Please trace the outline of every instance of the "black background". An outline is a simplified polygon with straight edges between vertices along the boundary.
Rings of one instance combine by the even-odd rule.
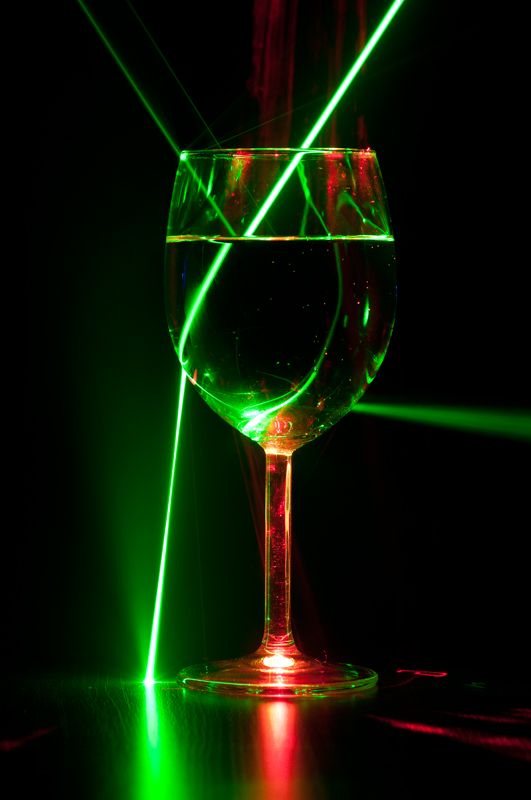
[[[14,303],[19,337],[27,326],[27,347],[17,364],[15,406],[23,410],[10,460],[11,481],[4,515],[13,552],[7,558],[7,671],[142,675],[147,654],[171,460],[178,373],[165,321],[162,288],[164,236],[176,158],[76,2],[62,2],[34,13],[28,35],[29,64],[19,82],[30,111],[21,161],[30,168],[24,180],[25,265]],[[526,262],[526,165],[520,142],[521,51],[508,33],[520,27],[517,14],[487,15],[478,7],[407,0],[339,112],[342,146],[350,145],[352,107],[364,114],[370,143],[379,154],[397,240],[400,306],[390,351],[366,401],[507,410],[528,407],[528,266]],[[528,615],[529,446],[526,442],[352,414],[331,432],[295,455],[294,502],[294,613],[297,638],[306,650],[377,666],[467,670],[475,676],[526,674],[530,664],[525,640]],[[191,392],[187,394],[158,666],[165,675],[198,658],[237,654],[257,644],[261,631],[261,566],[249,495],[247,454],[232,432]],[[211,7],[150,2],[134,5],[191,96],[221,139],[257,122],[246,84],[251,70],[252,3]],[[188,103],[134,27],[126,2],[92,6],[109,37],[182,146],[210,145]],[[300,106],[294,121],[294,135],[313,119],[323,86],[304,93],[305,42],[310,41],[324,11],[318,1],[300,4],[297,61]],[[368,26],[372,31],[387,6],[378,0],[368,0]]]

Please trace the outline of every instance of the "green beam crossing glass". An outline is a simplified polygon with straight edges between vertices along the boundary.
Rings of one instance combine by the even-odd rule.
[[[264,630],[261,646],[252,655],[185,668],[178,677],[183,684],[196,690],[281,697],[316,696],[349,692],[375,685],[377,674],[369,668],[320,662],[303,654],[295,643],[291,626],[290,582],[292,453],[339,423],[364,393],[383,361],[393,328],[396,297],[394,245],[382,178],[375,151],[327,148],[257,149],[186,151],[181,155],[172,198],[166,244],[165,293],[169,329],[181,367],[205,402],[228,424],[263,447],[266,459],[265,541],[266,545]],[[258,214],[282,179],[282,192],[263,214]]]

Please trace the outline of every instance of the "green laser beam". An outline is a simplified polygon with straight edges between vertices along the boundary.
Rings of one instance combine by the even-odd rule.
[[[323,128],[356,76],[360,71],[371,53],[405,0],[395,0],[392,4],[334,94],[302,143],[301,148],[309,148]],[[178,355],[182,364],[184,348],[191,327],[205,296],[226,258],[231,248],[230,244],[226,243],[215,258],[196,297],[183,326],[178,346]],[[265,200],[257,214],[244,233],[244,237],[249,237],[253,235],[303,158],[304,152],[299,152],[294,157]]]
[[[148,658],[145,680],[147,685],[154,682],[154,670],[160,622],[160,614],[166,564],[166,557],[174,482],[176,461],[186,383],[186,373],[182,370],[179,392],[177,418],[173,459],[165,527],[152,625]],[[180,157],[181,151],[177,143],[159,117],[151,104],[145,96],[131,73],[83,0],[78,0],[79,5],[92,26],[148,113],[174,152]],[[200,179],[188,163],[188,168],[197,184],[205,194],[217,215],[225,225],[230,234],[234,236],[234,231]]]
[[[475,433],[512,438],[531,442],[531,412],[519,410],[504,411],[493,409],[471,408],[464,407],[450,408],[443,406],[431,406],[388,404],[380,404],[362,401],[352,406],[351,410],[361,414],[372,415],[397,420],[433,426],[438,426]]]
[[[365,63],[405,0],[395,0],[393,2],[341,83],[334,93],[320,116],[304,140],[301,146],[303,148],[310,147],[326,123],[340,101]]]
[[[78,0],[78,3],[105,46],[137,95],[146,110],[170,146],[178,156],[181,153],[177,143],[157,114],[152,106],[142,92],[132,74],[127,68],[125,64],[86,5],[82,0]]]
[[[163,592],[170,525],[172,505],[181,424],[187,374],[182,369],[179,390],[177,416],[171,473],[162,550],[159,571],[155,604],[146,673],[144,681],[147,685],[154,683],[154,671],[160,623],[160,616]]]
[[[178,345],[178,356],[181,364],[185,364],[183,353],[184,353],[184,348],[191,326],[208,291],[232,246],[230,243],[224,243],[218,253],[197,293],[193,304],[183,326]]]
[[[204,118],[198,108],[166,58],[140,16],[134,7],[130,0],[126,0],[128,6],[142,28],[145,34],[167,69],[181,90],[203,126],[217,146],[220,147],[220,143]]]
[[[180,157],[182,152],[176,141],[162,121],[151,104],[147,99],[131,73],[90,11],[83,0],[78,0],[79,4],[89,21],[109,52],[140,100],[142,104],[159,129],[174,152]],[[222,213],[221,210],[189,163],[185,161],[187,167],[198,186],[205,195],[217,216],[222,221],[230,235],[235,236],[234,230]],[[195,105],[190,101],[195,110]],[[186,92],[186,98],[190,99]],[[180,82],[176,79],[180,87]]]
[[[186,375],[183,369],[181,376],[179,392],[176,430],[168,501],[162,551],[161,555],[154,612],[151,632],[147,666],[144,682],[149,685],[154,683],[154,669],[157,647],[160,622],[160,615],[164,581],[172,499],[180,429],[185,388]],[[136,81],[94,17],[83,0],[78,0],[78,3],[101,40],[120,69],[148,113],[174,152],[179,156],[181,151],[177,143],[160,119],[151,104],[144,95]]]

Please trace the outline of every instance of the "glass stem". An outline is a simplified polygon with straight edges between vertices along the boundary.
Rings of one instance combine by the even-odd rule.
[[[291,485],[292,455],[266,452],[265,538],[265,621],[262,645],[266,650],[275,652],[294,645],[294,641],[291,628],[291,607],[290,594],[291,572]]]

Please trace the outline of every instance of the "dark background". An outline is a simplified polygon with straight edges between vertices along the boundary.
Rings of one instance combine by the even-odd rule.
[[[28,108],[24,214],[24,277],[14,299],[20,337],[27,324],[27,346],[17,362],[15,404],[21,418],[9,457],[7,590],[7,671],[142,676],[146,663],[171,464],[178,372],[164,316],[162,281],[165,227],[177,159],[75,1],[35,10],[28,33],[29,66],[17,73]],[[399,306],[393,342],[366,401],[510,410],[528,407],[528,266],[525,261],[526,171],[520,140],[521,51],[508,33],[519,26],[517,12],[488,16],[475,6],[407,1],[338,112],[339,145],[353,145],[358,115],[363,114],[370,144],[379,154],[397,239]],[[326,436],[296,453],[294,487],[294,623],[299,642],[307,650],[370,665],[465,671],[477,678],[527,673],[529,447],[526,442],[352,414]],[[248,454],[231,430],[189,390],[186,400],[158,663],[161,676],[200,658],[236,655],[257,645],[261,633],[262,585]],[[251,70],[252,2],[211,7],[140,1],[134,5],[190,95],[222,140],[256,124],[257,112],[247,88]],[[181,146],[210,146],[186,99],[140,35],[126,3],[91,5],[115,46]],[[297,144],[327,91],[306,46],[320,35],[329,50],[334,27],[319,1],[299,4],[296,62],[297,89],[292,144]],[[368,0],[368,29],[372,32],[387,4]],[[344,67],[351,65],[354,42],[346,37]]]

